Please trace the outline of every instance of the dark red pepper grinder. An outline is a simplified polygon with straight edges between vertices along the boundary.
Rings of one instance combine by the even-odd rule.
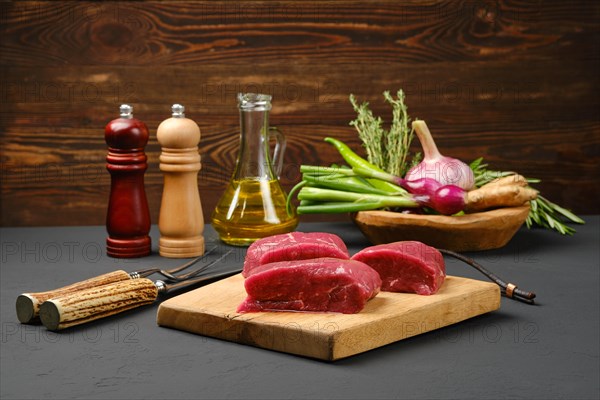
[[[150,230],[150,215],[144,185],[144,174],[147,168],[147,157],[144,150],[149,138],[147,126],[139,120],[132,117],[133,107],[124,103],[120,108],[120,117],[108,123],[105,129],[105,140],[108,145],[107,168],[111,175],[111,189],[106,224],[108,233],[107,244],[107,254],[112,257],[125,258],[143,257],[151,253],[151,239],[148,234]]]

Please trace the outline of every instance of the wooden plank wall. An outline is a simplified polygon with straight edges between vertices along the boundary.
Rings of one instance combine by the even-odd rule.
[[[180,101],[201,127],[203,167],[199,179],[205,215],[210,215],[233,170],[238,144],[238,115],[235,96],[240,91],[268,92],[275,97],[271,121],[288,135],[289,144],[282,181],[288,189],[299,177],[297,168],[300,163],[328,164],[339,160],[334,151],[320,142],[328,134],[359,146],[356,134],[347,123],[355,117],[347,98],[350,93],[370,102],[375,112],[390,120],[390,111],[381,98],[383,90],[405,89],[410,115],[427,121],[443,152],[469,161],[481,155],[497,169],[514,170],[544,180],[538,187],[545,196],[580,213],[598,213],[600,144],[599,100],[600,3],[594,1],[530,0],[407,0],[375,2],[351,1],[176,2],[168,1],[114,2],[0,2],[0,95],[1,225],[10,226],[103,224],[110,180],[104,166],[106,151],[103,134],[105,124],[116,117],[119,103],[133,103],[136,116],[146,122],[152,133],[147,150],[150,162],[146,184],[153,221],[157,221],[163,180],[158,167],[159,146],[155,135],[158,124],[169,115],[170,104]]]

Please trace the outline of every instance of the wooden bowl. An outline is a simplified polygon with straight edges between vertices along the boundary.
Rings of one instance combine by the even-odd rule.
[[[527,218],[529,211],[529,205],[498,209],[459,216],[421,215],[396,213],[387,211],[363,211],[352,215],[352,219],[366,237],[374,244],[380,244],[408,240],[420,241],[431,246],[456,251],[474,251],[500,248],[507,244]]]

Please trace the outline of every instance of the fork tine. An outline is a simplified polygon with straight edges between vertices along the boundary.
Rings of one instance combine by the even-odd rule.
[[[233,252],[233,250],[229,250],[223,254],[215,260],[199,268],[194,271],[189,272],[189,273],[178,276],[173,276],[167,277],[172,280],[180,281],[189,279],[198,275],[207,269],[211,267],[220,262]],[[168,272],[166,271],[161,271],[165,277],[166,275],[162,272]]]
[[[167,272],[171,274],[174,274],[179,272],[195,264],[211,253],[216,249],[217,249],[217,246],[214,246],[214,247],[207,251],[201,256],[194,259],[180,266],[166,271]]]
[[[146,277],[157,272],[161,272],[164,276],[163,272],[166,272],[168,274],[174,274],[183,270],[193,265],[209,254],[216,250],[218,246],[215,246],[208,250],[201,256],[191,260],[182,265],[173,268],[168,270],[164,270],[164,271],[159,268],[151,268],[139,271],[136,273],[141,277]]]

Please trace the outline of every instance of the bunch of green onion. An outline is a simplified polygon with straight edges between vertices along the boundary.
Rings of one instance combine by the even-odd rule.
[[[301,165],[302,180],[289,192],[287,206],[289,211],[291,204],[291,199],[297,194],[300,203],[297,209],[298,214],[325,213],[345,213],[396,207],[407,208],[417,208],[421,205],[405,190],[399,186],[379,179],[358,176],[354,170],[346,166],[319,167],[321,166]]]

